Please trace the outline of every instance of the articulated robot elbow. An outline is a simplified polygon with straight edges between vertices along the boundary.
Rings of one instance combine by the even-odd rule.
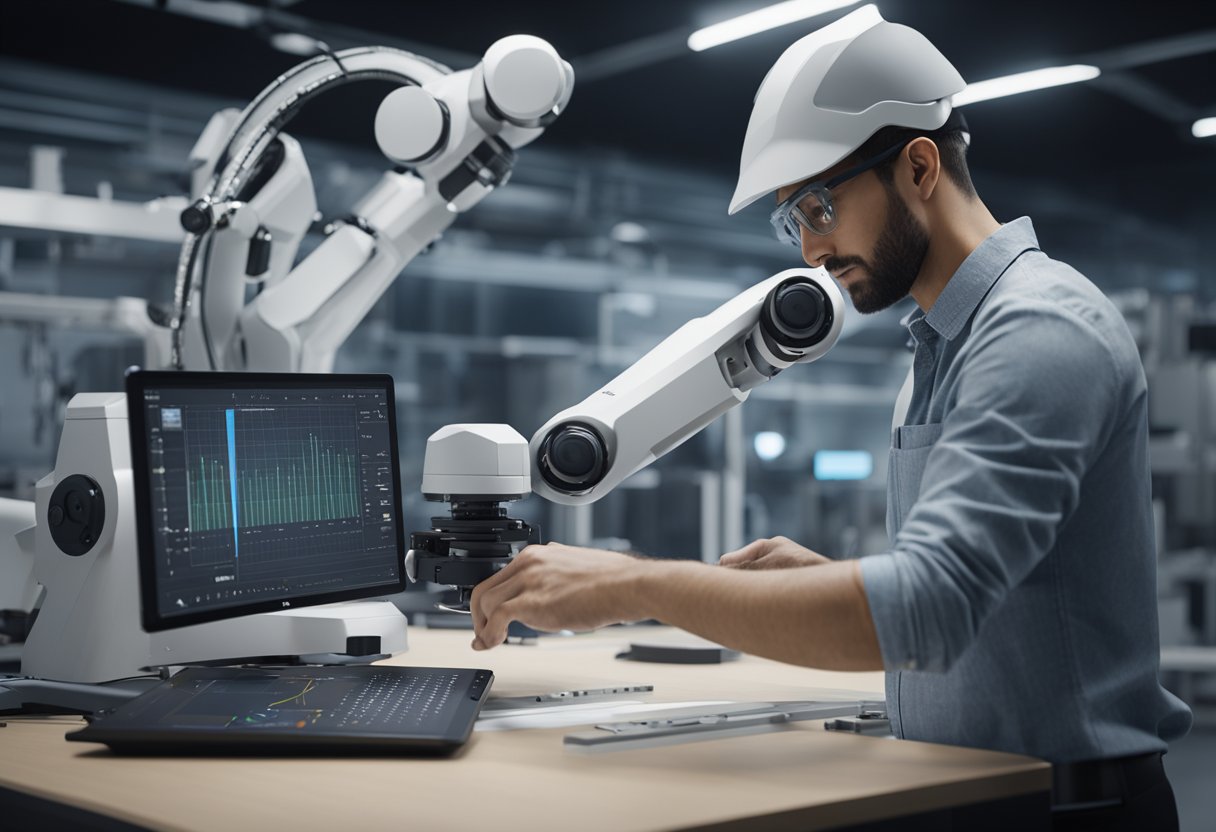
[[[752,287],[708,315],[688,323],[618,377],[578,405],[555,416],[532,438],[534,488],[541,497],[568,504],[592,502],[607,493],[626,477],[671,450],[747,397],[749,391],[794,364],[812,361],[826,353],[839,338],[843,317],[843,297],[831,279],[820,270],[790,269]]]

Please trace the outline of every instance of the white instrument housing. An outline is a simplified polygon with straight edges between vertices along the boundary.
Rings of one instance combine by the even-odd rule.
[[[429,499],[448,501],[454,496],[466,498],[479,495],[491,496],[498,500],[514,499],[532,493],[528,441],[510,426],[501,424],[456,424],[443,427],[429,437],[425,452],[422,491]]]

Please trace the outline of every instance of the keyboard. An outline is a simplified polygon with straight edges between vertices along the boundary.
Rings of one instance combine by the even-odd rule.
[[[333,709],[332,727],[342,728],[358,726],[367,729],[380,729],[391,731],[418,729],[437,721],[450,721],[454,703],[461,698],[457,685],[459,674],[447,671],[433,672],[419,671],[407,677],[387,672],[374,674],[358,687],[347,692]],[[323,720],[318,724],[325,725],[330,720]]]

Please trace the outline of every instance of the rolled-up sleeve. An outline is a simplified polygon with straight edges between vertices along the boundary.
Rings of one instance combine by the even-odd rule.
[[[1120,400],[1114,357],[1106,341],[1082,315],[1046,302],[1023,300],[1006,308],[979,312],[971,338],[960,358],[956,398],[944,411],[941,437],[927,456],[919,493],[889,551],[861,559],[862,576],[886,669],[945,670],[969,647],[984,620],[1053,548],[1060,529],[1077,506],[1083,478],[1122,414],[1111,412]]]

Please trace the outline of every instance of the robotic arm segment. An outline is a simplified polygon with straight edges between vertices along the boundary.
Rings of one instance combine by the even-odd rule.
[[[244,366],[238,334],[249,282],[261,283],[264,289],[278,285],[291,270],[300,245],[317,209],[311,177],[299,143],[282,133],[260,159],[267,160],[253,183],[249,199],[208,206],[211,216],[201,219],[190,214],[196,207],[186,210],[193,220],[214,228],[204,235],[199,253],[200,271],[207,279],[199,280],[191,306],[197,312],[191,324],[182,331],[182,347],[190,365],[217,369]]]
[[[684,325],[627,370],[579,404],[552,417],[531,439],[534,491],[557,503],[576,505],[596,501],[630,475],[688,439],[727,410],[746,399],[750,390],[793,364],[813,361],[828,351],[840,335],[844,302],[838,288],[822,270],[790,269],[752,287],[709,314]]]
[[[512,36],[495,43],[476,67],[456,73],[417,56],[380,46],[352,49],[307,61],[279,78],[245,109],[217,158],[207,187],[182,217],[188,236],[179,262],[172,327],[174,366],[183,367],[182,324],[208,314],[212,304],[200,298],[216,263],[223,261],[225,299],[214,312],[225,347],[217,353],[226,367],[278,370],[329,370],[336,349],[410,260],[432,243],[455,219],[509,179],[516,148],[534,140],[568,103],[574,72],[547,42],[530,36]],[[305,167],[301,180],[308,191],[292,204],[309,207],[309,218],[291,215],[290,230],[275,228],[263,212],[248,213],[267,181],[262,172],[278,144],[290,139],[279,132],[304,102],[328,87],[366,78],[397,80],[405,85],[386,96],[375,117],[376,140],[387,157],[409,169],[409,174],[389,173],[355,208],[355,216],[341,227],[342,240],[324,243],[288,275],[296,249],[316,209]],[[228,278],[239,263],[241,273],[265,284],[265,289],[246,307],[243,281]],[[205,321],[199,321],[207,367],[220,368]],[[218,231],[239,226],[242,236],[222,240]],[[222,241],[233,245],[240,251],[217,256]],[[279,240],[290,241],[290,249],[280,254]]]
[[[545,127],[557,118],[566,106],[572,93],[574,80],[573,70],[546,41],[532,36],[518,35],[501,39],[489,48],[472,80],[471,100],[478,101],[484,97],[476,95],[478,80],[484,93],[485,114],[492,120],[488,127],[500,121],[527,130]],[[520,142],[507,140],[515,149],[538,136],[540,130],[528,134],[520,133]]]
[[[238,209],[237,203],[258,183],[263,158],[278,140],[282,142],[281,129],[305,102],[323,90],[356,80],[395,80],[408,85],[417,85],[445,75],[449,70],[431,61],[399,50],[380,47],[365,47],[341,51],[332,56],[320,56],[295,67],[272,82],[249,104],[235,123],[214,160],[206,186],[181,218],[188,235],[179,258],[174,297],[174,313],[170,324],[173,344],[171,362],[178,369],[184,366],[182,331],[195,299],[194,280],[204,248],[213,246],[211,233]],[[309,178],[301,156],[302,183],[307,189],[308,218],[292,230],[301,238],[316,209]],[[238,307],[244,304],[244,285],[231,279],[227,288]],[[195,152],[215,143],[212,120],[196,148]],[[206,355],[209,368],[218,368],[215,351],[208,349]],[[203,266],[200,283],[206,283],[210,270]],[[207,314],[204,310],[192,313],[196,316]],[[262,245],[271,243],[263,234]],[[294,246],[287,256],[294,259]]]

